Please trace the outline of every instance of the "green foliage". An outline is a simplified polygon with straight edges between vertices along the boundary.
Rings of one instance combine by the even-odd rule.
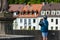
[[[28,4],[30,2],[32,4],[38,4],[42,2],[50,2],[48,3],[53,2],[60,3],[60,0],[8,0],[8,3],[11,4]]]

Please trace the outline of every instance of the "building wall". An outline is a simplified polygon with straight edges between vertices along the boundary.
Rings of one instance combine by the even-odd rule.
[[[38,21],[37,18],[18,18],[15,20],[14,19],[13,25],[13,29],[19,30],[22,29],[19,27],[22,27],[23,30],[24,29],[26,25],[26,30],[28,30],[29,26],[31,26],[31,30],[33,30],[34,25],[35,26],[35,30],[38,30],[38,23],[37,25]],[[25,21],[24,20],[26,19],[26,23],[28,24],[24,24]],[[29,23],[29,19],[30,19],[31,23],[30,25]],[[35,20],[35,23],[33,23],[33,20]],[[22,19],[22,22],[19,21]],[[16,25],[17,25],[17,26],[16,27]]]
[[[22,29],[24,30],[26,29],[26,30],[29,30],[29,27],[31,27],[31,29],[30,30],[32,30],[34,26],[35,27],[35,30],[40,30],[42,28],[39,26],[40,19],[42,19],[43,17],[37,17],[37,18],[17,18],[16,20],[14,20],[14,22],[13,22],[13,28],[14,30],[21,30]],[[59,27],[60,25],[59,26],[60,18],[59,19],[60,11],[59,10],[52,10],[52,11],[46,10],[46,11],[41,11],[41,15],[44,16],[44,15],[48,15],[48,22],[49,22],[49,27],[48,28],[49,30],[60,30],[60,27]],[[35,19],[36,22],[35,23],[33,23],[33,19]],[[31,20],[31,23],[29,24],[29,19]],[[56,24],[56,19],[58,24]],[[22,22],[20,22],[20,19]],[[53,22],[51,22],[53,20]],[[16,15],[16,14],[15,14]],[[50,17],[49,16],[50,16]],[[57,17],[58,16],[58,17]],[[25,21],[24,20],[25,20]],[[26,23],[25,23],[26,22]],[[25,23],[25,24],[24,23]]]
[[[60,24],[59,26],[60,20],[60,15],[59,17],[60,13],[60,10],[42,10],[41,13],[42,16],[47,15],[48,17],[49,24],[49,28],[47,29],[52,30],[60,30],[60,26],[59,28]],[[58,24],[56,24],[56,19],[57,21]],[[53,22],[50,21],[54,20],[53,21]],[[49,16],[50,16],[50,17],[49,18]]]
[[[48,29],[51,30],[60,30],[60,17],[48,17],[48,19],[47,19],[49,23]],[[38,24],[39,22],[42,17],[39,17],[38,20]],[[56,24],[56,18],[58,20],[58,24]],[[50,21],[53,19],[53,22]],[[40,26],[40,28],[41,28],[41,27]],[[52,28],[51,29],[51,27],[52,27]],[[56,27],[57,27],[57,28],[56,29]]]
[[[52,26],[54,31],[55,30],[60,30],[60,18],[58,17],[48,17],[49,25],[49,29],[50,31]],[[58,20],[58,24],[56,24],[56,18]],[[53,19],[53,22],[51,22],[51,19]],[[57,29],[56,28],[57,26]]]
[[[38,17],[38,18],[17,18],[15,21],[17,22],[13,25],[13,29],[16,29],[16,30],[21,30],[21,28],[20,27],[22,27],[23,30],[25,27],[26,26],[26,30],[28,30],[29,26],[31,26],[31,31],[33,29],[33,26],[35,26],[35,30],[40,30],[42,28],[39,26],[40,19],[42,19],[43,17]],[[48,17],[49,26],[48,27],[49,30],[60,30],[60,24],[59,23],[60,23],[60,18],[59,17]],[[24,25],[24,19],[26,19],[27,20],[27,24],[26,25]],[[31,19],[31,25],[28,24],[29,22],[28,22],[28,19]],[[33,23],[33,19],[35,19],[36,21],[35,23]],[[58,24],[56,24],[56,18],[58,20]],[[22,23],[20,22],[20,19],[22,19]],[[50,21],[53,19],[53,22]],[[17,26],[16,25],[17,25]],[[15,27],[16,26],[16,27]],[[56,28],[57,27],[57,28]]]

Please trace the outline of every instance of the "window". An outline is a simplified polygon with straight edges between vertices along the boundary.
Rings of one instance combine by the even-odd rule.
[[[55,15],[55,11],[51,11],[51,15]]]
[[[35,21],[37,20],[33,19],[33,23],[37,22]]]
[[[46,11],[46,15],[50,15],[50,11]]]
[[[51,22],[53,22],[53,19],[51,19]]]
[[[28,24],[31,24],[31,19],[28,19]]]
[[[20,30],[22,30],[22,26],[20,26]]]
[[[56,19],[56,24],[58,24],[58,19]]]
[[[35,26],[33,26],[32,30],[35,30]]]
[[[34,11],[32,9],[32,14],[34,14]]]
[[[24,30],[28,29],[27,28],[27,26],[24,26]]]
[[[41,11],[41,15],[45,15],[45,11]]]
[[[56,11],[56,15],[60,15],[60,11]]]
[[[22,19],[20,19],[20,23],[22,23]]]
[[[27,19],[24,19],[24,25],[27,25]]]
[[[30,14],[30,11],[28,9],[27,13]]]
[[[58,27],[56,25],[56,30],[58,30]]]
[[[53,26],[51,26],[51,30],[53,30]]]
[[[29,26],[28,30],[31,30],[31,26]]]
[[[23,14],[26,14],[26,11],[24,9]]]

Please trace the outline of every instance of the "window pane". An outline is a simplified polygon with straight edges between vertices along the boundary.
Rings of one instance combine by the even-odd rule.
[[[56,11],[56,15],[60,15],[60,11]]]
[[[53,30],[53,26],[52,25],[51,30]]]
[[[50,11],[46,11],[46,15],[50,15]]]
[[[27,28],[27,26],[24,26],[24,30],[28,29]]]
[[[51,11],[51,15],[55,15],[55,11]]]
[[[27,24],[27,19],[24,19],[24,24]]]
[[[41,15],[45,15],[45,11],[41,11]]]
[[[53,22],[53,19],[51,19],[51,22]]]
[[[31,26],[29,26],[28,30],[31,30]]]
[[[58,27],[56,27],[56,30],[58,30]]]
[[[22,30],[22,26],[20,26],[20,30]]]
[[[37,20],[33,19],[33,23],[35,23],[35,21]]]
[[[20,23],[22,23],[22,19],[20,19]]]
[[[56,24],[58,24],[58,19],[56,19]]]
[[[28,22],[28,24],[31,24],[31,19],[29,19]]]
[[[35,26],[33,26],[32,30],[35,30]]]

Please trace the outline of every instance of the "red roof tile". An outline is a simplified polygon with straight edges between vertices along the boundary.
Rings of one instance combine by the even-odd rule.
[[[28,11],[33,11],[31,10],[36,11],[40,12],[42,8],[43,5],[41,4],[34,4],[28,5],[16,4],[11,4],[13,5],[8,5],[10,6],[9,10],[10,12],[13,11],[21,11],[19,12]],[[29,15],[25,15],[23,16],[19,14],[18,17],[36,17],[39,15],[38,13],[36,16],[33,14],[34,15],[27,14]]]
[[[12,11],[22,11],[23,7],[23,5],[19,4],[12,4],[8,6],[10,7],[9,9],[10,13]]]
[[[40,11],[42,7],[42,4],[34,4],[28,5],[16,4],[10,4],[12,5],[8,5],[10,6],[9,11],[12,11],[10,10],[15,11],[23,11],[21,10],[26,11],[30,10],[29,11],[35,10],[34,11],[38,10],[36,11]]]

